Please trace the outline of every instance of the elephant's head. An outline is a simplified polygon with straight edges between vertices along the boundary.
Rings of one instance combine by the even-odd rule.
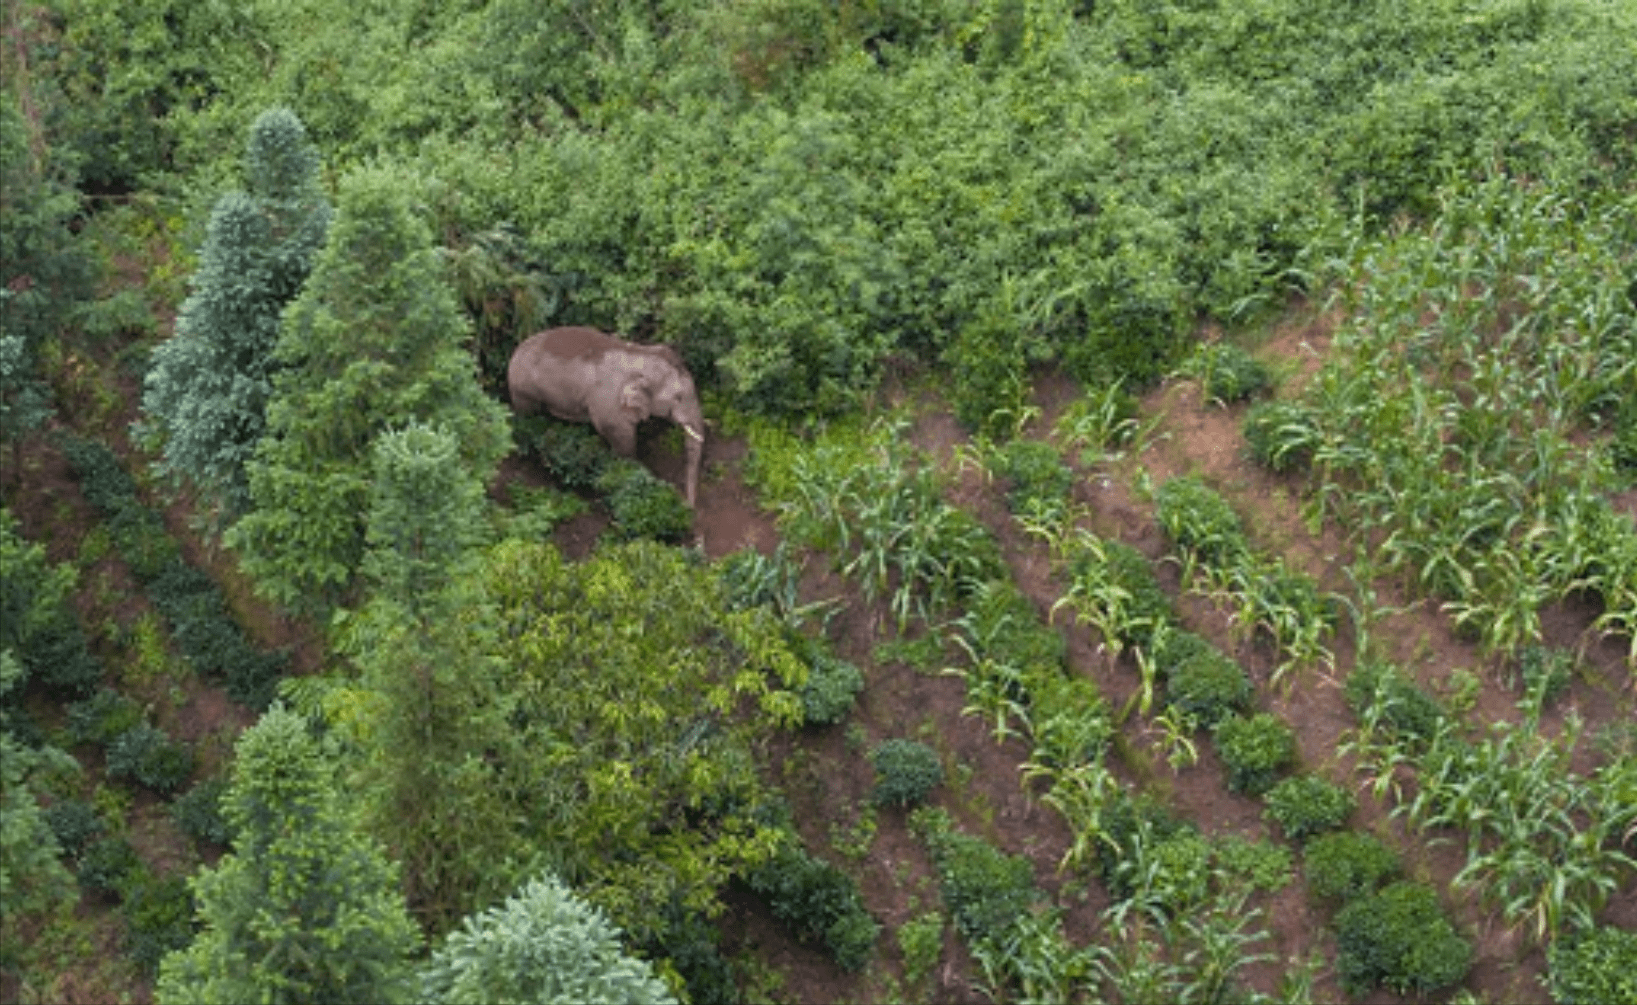
[[[695,504],[704,438],[704,419],[694,383],[680,356],[667,346],[652,347],[655,360],[629,379],[621,390],[621,405],[637,422],[650,417],[666,418],[680,426],[685,434],[686,466],[686,498],[690,507]]]

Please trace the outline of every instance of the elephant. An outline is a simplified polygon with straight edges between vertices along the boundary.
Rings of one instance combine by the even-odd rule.
[[[557,327],[534,334],[517,346],[508,365],[508,388],[513,410],[521,415],[544,409],[566,421],[590,423],[617,454],[628,457],[635,455],[637,424],[651,416],[667,418],[679,425],[686,435],[685,499],[691,509],[695,504],[704,443],[704,421],[693,379],[678,353],[669,346],[634,344],[590,327]]]

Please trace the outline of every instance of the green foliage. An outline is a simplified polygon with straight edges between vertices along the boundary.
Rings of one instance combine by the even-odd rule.
[[[747,874],[746,881],[752,890],[765,898],[774,916],[795,930],[802,940],[822,940],[835,960],[847,971],[862,970],[874,948],[881,927],[867,911],[855,880],[828,862],[810,855],[793,832],[789,832],[772,858]]]
[[[1041,895],[1034,885],[1032,867],[1024,857],[1006,855],[983,840],[954,830],[946,812],[935,808],[921,808],[910,815],[911,826],[930,849],[939,874],[942,897],[958,929],[969,942],[998,937],[1031,911]]]
[[[1344,696],[1356,717],[1371,727],[1384,727],[1394,735],[1413,741],[1429,741],[1446,720],[1445,712],[1437,701],[1420,688],[1398,666],[1380,661],[1360,661],[1344,682]]]
[[[413,421],[443,426],[459,445],[460,459],[474,478],[486,483],[505,448],[506,421],[499,405],[479,390],[471,357],[461,347],[469,329],[444,278],[427,225],[411,213],[411,177],[386,169],[354,171],[343,179],[328,240],[300,294],[285,313],[274,357],[279,368],[267,409],[267,429],[246,469],[254,510],[229,529],[225,539],[264,594],[279,604],[317,612],[353,595],[364,554],[373,443],[380,434]]]
[[[1637,932],[1627,931],[1608,924],[1555,940],[1547,950],[1548,969],[1547,983],[1554,1001],[1560,1005],[1578,1005],[1637,1000]]]
[[[38,378],[21,336],[0,335],[0,441],[20,447],[22,439],[43,424],[53,413],[49,389]],[[10,300],[15,294],[10,290],[4,290],[4,300]],[[13,467],[17,457],[13,453]]]
[[[1239,346],[1228,343],[1207,343],[1199,346],[1183,366],[1183,372],[1202,381],[1205,398],[1225,405],[1235,404],[1261,394],[1269,388],[1273,377],[1267,367]]]
[[[1028,362],[1017,319],[1004,313],[997,306],[964,326],[940,359],[948,367],[950,401],[956,417],[965,428],[980,436],[991,438],[1003,438],[1013,433],[1021,418],[1028,399]]]
[[[1359,996],[1378,986],[1385,986],[1400,994],[1425,994],[1461,982],[1471,963],[1472,945],[1458,934],[1446,916],[1433,889],[1423,884],[1401,880],[1377,892],[1355,898],[1339,911],[1333,922],[1337,940],[1337,971],[1347,993]]]
[[[60,446],[81,480],[81,489],[103,517],[123,558],[146,587],[150,598],[171,626],[172,640],[201,674],[222,680],[232,698],[258,710],[266,705],[288,660],[283,654],[257,651],[231,617],[222,594],[212,579],[183,559],[179,545],[171,538],[160,516],[141,502],[135,483],[118,458],[103,442],[66,436]]]
[[[1148,560],[1143,554],[1125,543],[1081,534],[1074,539],[1066,561],[1070,587],[1054,606],[1070,606],[1078,616],[1096,626],[1117,652],[1125,646],[1148,648],[1159,630],[1174,623],[1175,613],[1169,597],[1160,585]]]
[[[67,727],[71,742],[78,744],[85,743],[107,746],[130,730],[142,724],[144,717],[142,706],[130,698],[111,688],[103,687],[87,698],[67,707]]]
[[[1245,671],[1235,660],[1213,647],[1200,649],[1172,664],[1166,669],[1166,695],[1168,703],[1206,728],[1214,728],[1226,718],[1248,709],[1254,696],[1254,687]]]
[[[169,953],[186,948],[194,937],[194,899],[185,878],[177,876],[162,879],[145,875],[126,886],[120,909],[126,928],[126,951],[146,976],[154,976],[162,959]]]
[[[235,833],[222,812],[221,801],[227,787],[226,781],[218,777],[199,781],[170,802],[170,814],[177,827],[196,841],[224,847],[230,844]]]
[[[73,880],[60,861],[61,847],[50,817],[43,813],[30,784],[32,775],[53,756],[48,752],[29,750],[16,741],[9,730],[0,730],[0,811],[0,912],[9,920],[23,914],[50,910],[73,899]],[[0,691],[9,690],[20,676],[20,670],[8,651],[0,650]]]
[[[1573,681],[1577,666],[1577,660],[1572,650],[1532,645],[1521,648],[1517,660],[1517,674],[1527,699],[1533,708],[1542,709],[1563,693]]]
[[[1155,493],[1156,519],[1167,536],[1187,557],[1185,572],[1191,571],[1196,563],[1211,568],[1232,566],[1243,558],[1248,546],[1239,517],[1221,496],[1196,476],[1179,476],[1168,480]]]
[[[1265,816],[1279,825],[1285,837],[1293,842],[1304,842],[1315,835],[1341,828],[1356,807],[1356,800],[1351,791],[1316,775],[1301,775],[1285,779],[1272,786],[1264,796]]]
[[[768,859],[779,835],[751,814],[763,792],[749,747],[772,730],[799,725],[803,712],[795,693],[808,672],[787,644],[784,627],[764,607],[732,610],[716,571],[651,541],[605,546],[583,563],[569,563],[552,547],[507,540],[489,551],[480,575],[483,594],[495,612],[495,638],[509,639],[510,665],[484,685],[494,690],[464,716],[475,724],[463,738],[476,759],[490,748],[498,775],[487,787],[517,796],[489,826],[519,844],[517,855],[548,849],[614,922],[645,946],[658,937],[661,914],[672,901],[685,913],[712,908],[723,884]],[[461,861],[470,886],[490,882],[492,861]]]
[[[58,843],[66,854],[77,856],[91,840],[102,835],[105,829],[104,821],[91,805],[79,799],[63,799],[55,802],[45,809],[44,817]]]
[[[1305,470],[1311,463],[1320,439],[1320,431],[1310,410],[1300,403],[1281,401],[1264,401],[1253,406],[1246,413],[1242,426],[1242,432],[1251,456],[1257,463],[1276,473],[1284,473]]]
[[[896,930],[895,935],[903,958],[906,983],[913,986],[919,983],[932,969],[943,955],[943,941],[946,919],[942,913],[937,911],[929,911],[907,921]]]
[[[1305,844],[1303,850],[1303,870],[1310,892],[1317,898],[1346,901],[1372,893],[1380,884],[1397,876],[1402,870],[1397,854],[1372,834],[1353,830],[1340,830],[1315,836]]]
[[[1055,447],[1044,441],[1018,437],[997,450],[993,471],[1010,482],[1007,497],[1009,507],[1013,513],[1027,513],[1031,507],[1060,506],[1068,500],[1074,481],[1074,473],[1062,460]]]
[[[807,680],[797,693],[803,707],[803,722],[808,725],[829,725],[841,721],[852,710],[858,694],[863,690],[865,682],[862,672],[853,664],[828,653],[819,652],[810,659]]]
[[[108,775],[112,778],[131,778],[161,796],[169,796],[185,785],[194,770],[194,757],[191,749],[185,742],[173,740],[161,730],[146,723],[139,723],[119,735],[108,745],[106,763]]]
[[[164,443],[155,469],[202,488],[229,519],[245,511],[250,503],[244,469],[264,431],[265,409],[275,370],[272,356],[284,307],[296,297],[325,238],[332,211],[318,184],[319,160],[298,117],[286,108],[265,110],[252,124],[243,167],[249,191],[224,194],[214,207],[190,295],[178,311],[175,336],[155,348],[143,395],[143,410]]]
[[[595,906],[588,904],[553,875],[533,879],[502,903],[464,920],[419,968],[420,1001],[449,1005],[503,1001],[617,1001],[655,1005],[676,1000],[646,964],[627,955],[621,947],[620,933]]]
[[[6,704],[20,700],[22,682],[36,679],[58,693],[70,696],[87,695],[103,677],[103,667],[88,650],[86,638],[69,601],[77,577],[72,565],[50,565],[42,546],[24,541],[17,533],[16,522],[8,510],[0,510],[0,648],[16,659],[23,678],[1,703]]]
[[[1228,770],[1228,785],[1231,790],[1253,796],[1261,795],[1273,787],[1279,774],[1294,761],[1296,752],[1294,731],[1282,720],[1270,713],[1262,712],[1250,716],[1230,715],[1214,725],[1213,737],[1216,748]]]
[[[1276,842],[1246,839],[1229,833],[1213,840],[1213,860],[1219,873],[1247,883],[1252,889],[1273,892],[1282,889],[1292,878],[1293,858],[1288,848]]]
[[[484,483],[462,463],[456,438],[447,427],[411,422],[402,428],[382,432],[373,445],[373,476],[365,537],[368,549],[360,568],[375,590],[419,615],[457,571],[463,557],[486,537]]]
[[[592,489],[604,471],[616,457],[597,433],[589,425],[560,421],[541,414],[513,418],[516,439],[528,449],[532,450],[549,472],[566,487],[572,489]]]
[[[927,795],[943,781],[943,768],[936,751],[916,740],[892,739],[881,743],[870,752],[870,759],[876,773],[873,800],[880,806],[915,806],[924,801]]]
[[[120,897],[133,880],[140,877],[145,869],[129,840],[122,836],[114,835],[92,841],[81,852],[78,857],[75,877],[81,889],[90,895],[111,898]]]
[[[351,814],[337,787],[333,761],[311,734],[306,720],[276,704],[239,739],[224,811],[237,832],[233,851],[191,880],[202,929],[189,948],[168,955],[161,966],[154,997],[160,1002],[275,1001],[395,1001],[408,999],[408,958],[418,947],[419,935],[403,904],[395,868],[380,847],[352,831]]]
[[[626,458],[613,458],[594,482],[595,488],[605,496],[618,537],[625,540],[645,538],[674,543],[684,540],[692,530],[693,512],[672,486],[654,476],[639,462]]]

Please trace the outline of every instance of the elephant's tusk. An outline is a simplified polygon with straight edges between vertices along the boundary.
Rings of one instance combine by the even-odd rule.
[[[684,425],[682,427],[686,434],[698,442],[703,443],[703,436],[691,427]]]

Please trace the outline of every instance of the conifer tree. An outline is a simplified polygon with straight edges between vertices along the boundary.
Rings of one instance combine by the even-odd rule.
[[[175,336],[157,348],[145,383],[143,428],[163,435],[163,451],[156,467],[174,479],[192,481],[228,519],[244,511],[249,503],[244,468],[264,430],[266,403],[272,389],[273,355],[282,310],[297,295],[325,238],[332,212],[318,185],[318,158],[299,119],[289,109],[273,108],[261,114],[251,128],[244,164],[248,191],[224,194],[213,209],[192,292],[179,311]]]
[[[386,169],[363,169],[344,178],[329,240],[300,296],[286,312],[275,356],[281,366],[267,412],[267,429],[247,470],[253,510],[226,535],[264,595],[281,604],[315,614],[354,597],[364,552],[373,445],[380,433],[413,420],[442,423],[460,445],[460,461],[483,482],[508,448],[507,420],[500,405],[480,392],[472,356],[462,347],[470,327],[443,275],[428,227],[411,213],[404,177]]]
[[[305,718],[276,704],[239,739],[231,784],[223,799],[223,813],[237,830],[233,851],[191,880],[203,928],[190,946],[164,958],[155,990],[156,1001],[167,1003],[265,1002],[381,1003],[408,1000],[409,957],[421,939],[404,906],[396,869],[376,844],[355,831],[353,815],[336,788],[333,762],[310,732]]]
[[[585,902],[557,878],[548,874],[525,885],[504,903],[467,919],[421,969],[421,1000],[439,1005],[479,1005],[486,1002],[579,1002],[674,1003],[674,996],[648,965],[623,953],[619,931],[598,908]]]
[[[411,906],[437,931],[510,887],[518,879],[499,864],[520,856],[512,841],[505,790],[490,756],[507,735],[504,667],[498,659],[492,612],[469,576],[461,576],[473,547],[485,537],[483,484],[463,463],[455,436],[443,427],[416,423],[381,435],[374,444],[372,497],[366,531],[369,550],[362,565],[372,596],[343,641],[360,666],[363,685],[383,698],[372,706],[377,714],[361,741],[365,749],[359,786],[370,831],[384,841],[403,865]]]

